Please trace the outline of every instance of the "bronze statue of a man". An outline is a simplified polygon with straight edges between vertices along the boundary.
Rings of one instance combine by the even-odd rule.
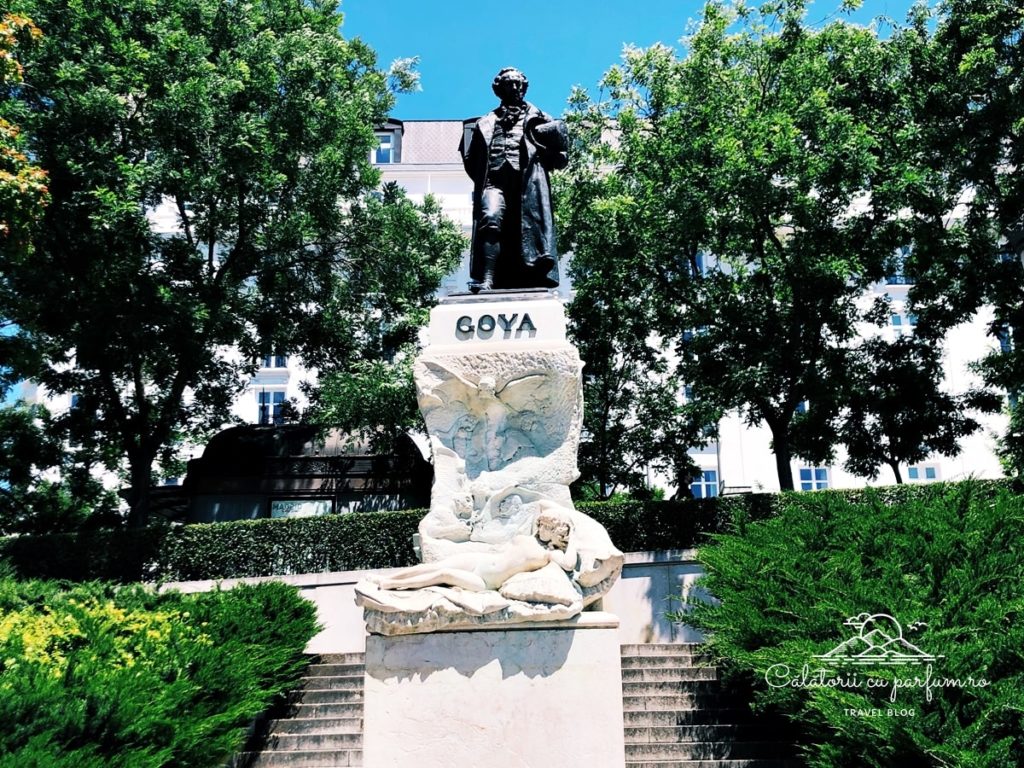
[[[501,101],[500,106],[475,122],[471,132],[464,136],[459,148],[466,171],[474,182],[473,234],[470,290],[477,292],[495,289],[548,288],[559,285],[558,264],[548,173],[552,170],[564,168],[568,163],[566,126],[524,100],[528,85],[528,79],[516,68],[504,68],[494,79],[492,88]]]

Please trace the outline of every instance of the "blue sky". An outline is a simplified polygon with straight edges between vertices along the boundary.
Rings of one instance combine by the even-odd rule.
[[[674,46],[700,12],[702,0],[655,0],[644,3],[603,0],[515,0],[503,3],[462,0],[341,0],[345,19],[342,31],[346,37],[360,37],[376,50],[382,67],[397,58],[419,56],[422,91],[400,96],[393,116],[400,119],[460,119],[481,114],[495,105],[489,82],[500,68],[513,65],[523,70],[530,80],[528,99],[549,113],[562,114],[572,85],[582,85],[593,93],[602,74],[619,59],[625,43],[645,47],[659,41]],[[865,0],[861,9],[849,18],[864,25],[880,15],[903,20],[912,0]],[[839,0],[819,0],[811,6],[807,20],[818,23],[835,11]]]

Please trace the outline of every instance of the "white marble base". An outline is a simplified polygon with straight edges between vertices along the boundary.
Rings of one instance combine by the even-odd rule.
[[[461,631],[388,637],[372,635],[367,638],[363,765],[372,768],[536,768],[553,764],[561,768],[589,768],[624,765],[622,698],[619,643],[616,617],[602,613],[585,613],[573,620],[504,630]]]
[[[521,293],[515,292],[503,292],[460,297],[441,302],[431,310],[428,332],[429,348],[435,352],[458,352],[475,353],[521,349],[532,350],[567,345],[567,324],[563,301],[548,292]]]

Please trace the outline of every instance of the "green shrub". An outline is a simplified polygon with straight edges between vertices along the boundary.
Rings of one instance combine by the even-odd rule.
[[[879,492],[792,494],[781,496],[777,516],[719,536],[699,553],[707,574],[702,583],[721,603],[692,605],[680,618],[705,630],[730,679],[754,689],[759,708],[784,712],[799,728],[808,764],[814,768],[922,766],[1004,767],[1024,764],[1024,518],[1024,499],[1002,483],[965,482]],[[774,664],[788,667],[774,682],[799,678],[806,663],[812,677],[818,669],[832,669],[815,659],[856,633],[843,621],[864,614],[889,614],[903,623],[908,641],[939,658],[933,664],[933,679],[959,679],[965,688],[935,688],[930,703],[922,689],[898,689],[895,706],[890,700],[895,678],[925,677],[924,667],[888,666],[850,667],[862,678],[859,687],[770,687],[765,680]],[[914,709],[914,716],[889,716],[888,709]],[[879,715],[859,716],[847,710],[881,710]],[[988,680],[988,687],[977,687],[969,681]],[[879,682],[867,689],[867,677]]]
[[[169,532],[163,543],[156,572],[163,578],[182,580],[324,572],[402,566],[416,563],[412,537],[425,510],[414,510],[286,519],[271,519],[186,526]]]
[[[0,539],[0,559],[6,560],[20,577],[83,581],[95,579],[123,582],[208,579],[323,572],[405,566],[417,562],[411,540],[426,509],[395,512],[378,512],[289,519],[269,519],[171,527]],[[583,502],[576,506],[606,527],[614,543],[625,552],[688,548],[702,544],[714,533],[742,529],[748,522],[770,518],[788,503],[789,494],[755,494],[714,499],[663,501]],[[872,497],[893,505],[914,499],[936,487],[905,485],[871,491]],[[816,492],[857,502],[866,490]],[[997,487],[1005,481],[990,481],[984,487]]]
[[[64,590],[54,582],[17,582],[5,577],[0,580],[0,740],[0,768],[196,768],[222,766],[244,743],[247,726],[279,695],[293,687],[303,668],[302,651],[316,630],[315,608],[293,589],[277,582],[194,595],[158,594],[139,586],[121,587],[92,583]]]
[[[103,530],[15,537],[0,540],[0,556],[21,579],[51,579],[75,581],[99,580],[127,583],[151,580],[157,575],[160,551],[171,528],[153,527],[139,530]]]

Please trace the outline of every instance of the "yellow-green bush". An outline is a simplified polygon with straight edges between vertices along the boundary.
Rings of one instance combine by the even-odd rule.
[[[0,768],[195,768],[221,766],[242,745],[249,722],[295,682],[302,668],[302,649],[315,631],[315,609],[291,588],[277,583],[195,595],[157,594],[140,586],[118,587],[93,582],[66,590],[54,582],[21,582],[0,578],[0,743]]]

